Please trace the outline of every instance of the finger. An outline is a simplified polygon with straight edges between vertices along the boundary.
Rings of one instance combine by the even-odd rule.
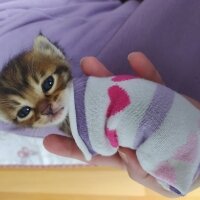
[[[156,82],[161,84],[165,84],[164,83],[159,73],[151,62],[143,53],[139,52],[133,52],[128,55],[128,60],[131,66],[136,73],[140,76],[148,80]]]
[[[82,153],[78,148],[76,144],[72,138],[66,138],[68,137],[53,134],[52,135],[48,135],[48,136],[44,138],[43,143],[44,146],[48,151],[57,155],[73,158],[83,161],[85,161],[84,157]]]
[[[134,71],[139,75],[144,78],[148,80],[150,80],[159,83],[164,84],[164,83],[160,75],[151,62],[143,53],[139,52],[134,52],[130,54],[129,53],[128,58],[129,62]],[[184,95],[196,108],[200,109],[200,102],[197,101],[188,96]]]
[[[138,160],[136,155],[136,151],[130,149],[124,148],[120,148],[119,151],[120,156],[123,156],[120,158],[125,161],[128,173],[131,178],[136,181],[150,189],[165,196],[170,197],[178,197],[178,195],[164,189],[162,187],[153,176],[149,175],[148,173],[143,170]]]
[[[134,150],[133,150],[126,148],[120,147],[118,151],[120,156],[121,156],[121,158],[125,161],[127,168],[130,164],[131,170],[131,175],[133,179],[134,177],[134,180],[140,179],[142,178],[143,179],[145,178],[147,174],[141,167],[139,163],[136,155],[136,151]]]
[[[109,76],[113,75],[112,74],[111,72],[107,70],[107,69],[97,58],[93,57],[85,57],[81,59],[80,64],[83,71],[86,75],[102,77]]]
[[[192,191],[200,187],[200,175],[195,181],[192,186],[191,188],[191,192]]]
[[[121,168],[121,169],[124,168],[124,165],[121,159],[118,154],[108,157],[104,157],[99,155],[93,157],[91,161],[87,162],[84,157],[82,153],[77,146],[72,138],[68,138],[63,136],[52,134],[53,135],[48,135],[48,136],[44,138],[43,144],[46,149],[50,152],[60,156],[63,156],[76,159],[82,161],[86,162],[89,164],[97,166],[107,166]]]
[[[98,155],[93,157],[92,160],[88,163],[96,166],[101,166],[112,167],[121,169],[125,169],[125,167],[124,163],[118,154],[115,154],[115,155],[107,157],[105,157]]]
[[[188,96],[184,95],[186,99],[189,99],[187,100],[191,102],[190,103],[198,109],[200,109],[200,102]]]

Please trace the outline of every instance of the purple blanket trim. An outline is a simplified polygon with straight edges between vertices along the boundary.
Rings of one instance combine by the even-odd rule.
[[[169,111],[172,105],[174,97],[174,93],[171,89],[167,89],[164,87],[160,85],[158,85],[153,98],[149,106],[145,112],[143,119],[141,121],[135,137],[136,139],[134,146],[136,149],[148,138],[154,133],[155,133],[157,129],[159,129],[160,126],[164,120],[168,111]]]
[[[26,128],[18,127],[14,124],[10,123],[5,123],[1,121],[0,122],[0,131],[3,131],[8,133],[13,133],[27,136],[36,137],[44,137],[50,134],[54,134],[65,135],[65,133],[60,130],[59,129],[58,127],[54,126],[35,128]]]
[[[78,132],[80,136],[84,142],[87,147],[89,151],[92,155],[95,155],[96,153],[93,149],[89,139],[87,126],[85,112],[85,102],[84,100],[85,90],[88,78],[84,76],[81,78],[74,78],[73,82],[74,86],[74,92],[75,104],[75,108],[77,120],[77,126]]]
[[[194,176],[193,181],[195,181],[200,175],[200,163],[199,165]]]
[[[183,196],[181,192],[172,186],[170,186],[169,189],[173,192],[174,192],[179,195]]]

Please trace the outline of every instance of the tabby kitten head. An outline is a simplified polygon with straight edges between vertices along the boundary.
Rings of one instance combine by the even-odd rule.
[[[0,74],[0,120],[8,122],[12,122],[21,126],[36,127],[40,127],[50,125],[56,125],[62,122],[66,117],[68,113],[68,105],[69,101],[68,99],[71,82],[71,75],[68,64],[62,51],[49,41],[46,37],[40,35],[35,38],[33,47],[30,51],[22,53],[11,60],[4,67]]]

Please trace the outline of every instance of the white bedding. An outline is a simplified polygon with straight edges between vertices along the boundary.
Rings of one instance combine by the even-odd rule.
[[[17,135],[3,132],[0,132],[0,167],[7,166],[55,166],[76,165],[82,165],[85,163],[73,159],[57,156],[46,151],[44,147],[43,146],[43,139],[41,138],[37,138],[22,136]]]

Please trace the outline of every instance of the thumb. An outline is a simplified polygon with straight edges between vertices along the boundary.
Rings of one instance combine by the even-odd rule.
[[[128,172],[129,176],[134,180],[150,189],[163,195],[167,197],[176,197],[180,196],[176,194],[168,191],[162,188],[161,186],[154,177],[150,175],[142,169],[141,165],[140,165],[136,155],[136,151],[131,149],[125,148],[120,147],[118,151],[121,158],[124,162]]]
[[[131,149],[127,148],[120,147],[118,151],[121,158],[124,162],[128,172],[131,178],[133,178],[135,180],[142,179],[140,178],[145,178],[145,177],[147,174],[142,168],[138,160],[136,155],[136,151]]]

